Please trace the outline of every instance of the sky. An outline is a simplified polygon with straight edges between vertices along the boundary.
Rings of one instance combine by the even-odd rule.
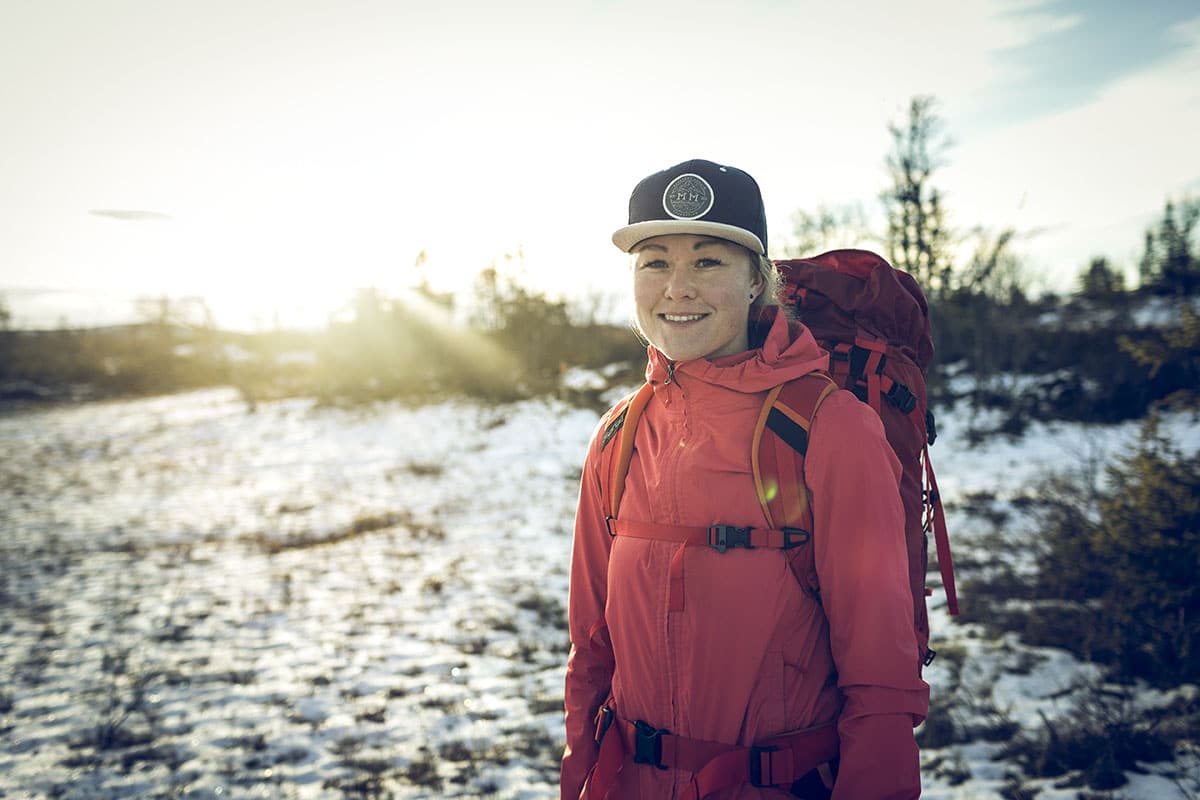
[[[759,179],[774,240],[784,241],[795,211],[859,204],[878,225],[891,122],[900,121],[912,96],[933,95],[951,143],[936,177],[956,231],[1017,229],[1017,249],[1037,286],[1068,289],[1092,256],[1105,255],[1132,276],[1144,233],[1169,199],[1200,193],[1200,3],[1063,0],[947,0],[848,2],[605,0],[399,2],[109,0],[0,2],[0,290],[19,325],[65,318],[82,325],[127,315],[134,295],[203,296],[224,325],[320,324],[359,287],[398,293],[424,279],[439,289],[468,293],[477,272],[494,262],[553,295],[580,298],[625,294],[628,262],[608,238],[625,220],[629,192],[640,177],[695,156],[739,166]]]

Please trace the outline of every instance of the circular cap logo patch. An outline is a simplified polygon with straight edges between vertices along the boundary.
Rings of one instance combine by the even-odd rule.
[[[667,214],[676,219],[691,219],[703,216],[711,209],[714,201],[714,193],[710,184],[699,175],[688,173],[677,177],[668,184],[663,196],[663,207]]]

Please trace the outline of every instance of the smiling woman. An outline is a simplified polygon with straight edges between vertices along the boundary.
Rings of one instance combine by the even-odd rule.
[[[650,176],[636,186],[629,204],[629,223],[611,237],[620,249],[634,253],[633,290],[638,325],[648,342],[647,383],[602,419],[586,456],[576,514],[568,617],[572,644],[565,681],[566,745],[561,772],[562,800],[738,796],[909,800],[920,795],[919,760],[912,729],[928,712],[928,686],[921,680],[898,481],[902,471],[874,411],[827,377],[828,358],[808,329],[778,308],[776,266],[766,258],[767,228],[758,184],[743,170],[694,159]],[[777,414],[802,434],[786,444],[760,438],[765,421]],[[790,477],[760,470],[759,443],[790,467]],[[783,393],[802,400],[783,412],[773,402]]]

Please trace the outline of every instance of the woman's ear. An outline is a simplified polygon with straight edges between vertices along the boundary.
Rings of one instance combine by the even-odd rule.
[[[752,264],[753,269],[750,293],[750,300],[752,301],[758,298],[764,290],[765,286],[765,280],[760,270],[756,268],[756,265]]]

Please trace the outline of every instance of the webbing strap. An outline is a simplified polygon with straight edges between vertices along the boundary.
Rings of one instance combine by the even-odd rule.
[[[610,501],[610,516],[615,518],[617,516],[624,489],[625,478],[630,464],[639,418],[653,394],[652,384],[644,383],[631,399],[621,415],[622,424],[619,433],[617,450],[613,459],[613,466],[609,482],[611,496]]]
[[[900,383],[886,373],[884,365],[889,357],[885,343],[857,338],[855,346],[844,343],[835,345],[831,351],[830,373],[839,385],[848,389],[863,391],[859,396],[880,414],[882,406],[881,399],[885,398],[904,415],[908,416],[921,433],[925,435],[924,409],[920,408],[917,398],[908,386]]]
[[[829,368],[829,372],[838,385],[849,388],[852,383],[851,366],[851,354],[854,346],[846,343],[834,344],[830,351],[831,356]],[[829,347],[828,342],[824,346]]]
[[[621,736],[613,734],[612,729],[617,720],[613,711],[608,705],[602,705],[597,713],[595,741],[599,747],[597,760],[586,781],[586,796],[600,800],[605,799],[625,763],[625,749]]]
[[[825,373],[813,373],[779,387],[767,397],[755,432],[752,466],[760,504],[769,523],[774,527],[798,527],[811,531],[811,518],[803,471],[808,435],[817,410],[825,398],[838,388],[836,383]]]
[[[956,593],[952,559],[948,534],[942,502],[929,456],[929,447],[925,445],[923,455],[928,492],[927,499],[931,517],[926,524],[926,530],[932,523],[935,539],[939,568],[947,598],[947,607],[950,614],[956,616],[960,613]]]
[[[713,546],[717,550],[721,528],[740,532],[732,535],[725,546],[730,549],[738,547],[788,549],[801,543],[799,539],[806,539],[807,534],[794,530],[751,528],[735,528],[723,525],[705,526],[683,526],[633,521],[625,519],[610,519],[607,524],[612,535],[679,543],[688,546]],[[737,541],[731,541],[736,536]]]
[[[611,535],[671,542],[681,544],[673,555],[669,565],[668,576],[669,581],[668,610],[673,613],[684,609],[684,555],[686,547],[705,546],[712,547],[722,553],[731,548],[772,548],[786,550],[808,542],[810,538],[808,531],[796,530],[741,528],[727,525],[699,526],[680,526],[609,518],[607,524]]]
[[[856,337],[855,347],[868,351],[862,374],[865,378],[867,386],[868,403],[877,414],[881,414],[881,384],[880,373],[887,346],[886,342],[874,340],[863,337]]]
[[[751,461],[752,471],[758,497],[766,518],[769,525],[775,526],[770,501],[774,495],[777,487],[767,485],[760,467],[760,459],[761,441],[769,416],[784,385],[779,385],[770,390],[762,405],[752,438]]]
[[[789,786],[811,771],[839,756],[840,744],[836,726],[830,723],[825,725],[792,734],[772,738],[757,746],[729,751],[710,760],[693,778],[694,800],[700,800],[723,789],[749,782],[756,786]]]

